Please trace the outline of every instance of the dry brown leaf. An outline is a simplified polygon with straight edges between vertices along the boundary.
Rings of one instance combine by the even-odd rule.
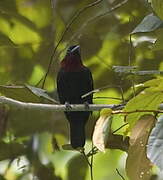
[[[131,134],[130,141],[130,145],[128,153],[128,156],[126,164],[126,170],[127,174],[130,179],[131,180],[149,180],[150,178],[150,171],[152,166],[151,163],[147,157],[146,152],[146,146],[148,138],[153,127],[155,123],[155,117],[151,115],[144,115],[138,120],[136,124],[133,128]]]

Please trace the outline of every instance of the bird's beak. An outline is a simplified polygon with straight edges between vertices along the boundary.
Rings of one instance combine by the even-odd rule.
[[[74,51],[79,51],[80,50],[80,46],[78,45],[74,47],[71,51],[71,53],[76,52]]]

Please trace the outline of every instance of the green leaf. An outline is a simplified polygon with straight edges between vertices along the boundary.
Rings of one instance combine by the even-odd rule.
[[[85,159],[84,159],[82,155],[76,155],[78,156],[74,156],[73,159],[72,157],[68,163],[67,167],[68,175],[67,180],[74,180],[72,179],[84,180],[86,177],[87,172],[88,164]]]
[[[58,103],[58,102],[51,98],[46,92],[46,90],[39,88],[34,87],[26,84],[25,87],[29,89],[32,93],[41,98],[43,98],[50,101],[54,103]]]
[[[163,78],[162,77],[158,77],[158,78],[153,79],[145,82],[144,85],[146,87],[155,87],[159,85],[161,83],[163,83]]]
[[[157,91],[162,92],[163,86],[163,77],[159,77],[154,79],[153,79],[145,82],[144,85],[146,87],[151,87],[146,89],[148,91]]]
[[[160,104],[163,100],[163,92],[159,91],[154,92],[152,91],[145,90],[129,101],[124,109],[124,111],[128,112],[132,111],[143,110],[157,110]],[[127,117],[126,120],[129,124],[129,128],[132,129],[135,124],[140,117],[145,114],[150,114],[147,112],[138,112],[134,113],[130,113]]]
[[[152,14],[147,15],[143,20],[142,20],[140,24],[138,24],[138,25],[131,33],[131,34],[140,33],[147,32],[151,32],[155,30],[163,27],[163,21],[156,16]]]
[[[124,132],[127,130],[128,126],[129,125],[127,125],[122,128],[119,127],[121,127],[125,124],[124,121],[124,116],[121,114],[114,114],[112,122],[112,127],[111,127],[113,132],[116,131],[116,134],[120,135],[118,134],[124,135]],[[118,132],[117,130],[118,128]]]
[[[148,158],[162,170],[163,170],[163,156],[162,152],[163,148],[163,115],[161,115],[158,119],[158,120],[155,127],[153,129],[149,137],[147,149],[147,154]]]
[[[100,111],[100,116],[107,117],[111,115],[112,111],[113,110],[109,108],[105,108]]]

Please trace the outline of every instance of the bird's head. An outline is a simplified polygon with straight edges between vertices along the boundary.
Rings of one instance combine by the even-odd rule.
[[[66,55],[68,56],[71,55],[69,56],[74,55],[74,56],[77,55],[75,56],[79,55],[80,57],[80,46],[78,45],[73,45],[75,46],[70,46],[67,51]]]
[[[61,63],[61,67],[67,71],[78,71],[82,69],[83,67],[83,65],[81,59],[80,50],[80,46],[78,45],[73,45],[75,46],[70,46],[67,51],[65,58],[63,59]]]

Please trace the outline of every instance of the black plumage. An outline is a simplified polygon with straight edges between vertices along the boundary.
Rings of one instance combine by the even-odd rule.
[[[79,46],[71,46],[68,50],[66,55],[61,64],[60,70],[59,70],[57,78],[57,89],[59,97],[60,102],[61,104],[65,104],[66,102],[72,104],[80,104],[87,103],[92,104],[92,95],[86,96],[88,97],[82,98],[81,96],[93,90],[93,82],[92,75],[90,71],[87,67],[83,65],[81,59]],[[91,112],[87,111],[81,112],[83,111],[78,111],[76,112],[65,112],[66,118],[68,119],[70,126],[70,134],[71,144],[73,148],[82,147],[85,145],[85,126]]]

